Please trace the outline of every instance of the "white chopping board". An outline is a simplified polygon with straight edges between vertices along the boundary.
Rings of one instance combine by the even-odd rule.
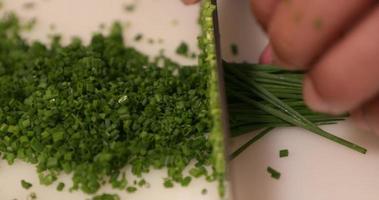
[[[338,125],[323,127],[328,131],[364,146],[368,149],[368,155],[362,155],[303,130],[296,128],[277,129],[252,146],[231,163],[234,192],[239,200],[334,200],[338,199],[351,200],[379,200],[379,138],[371,134],[362,132],[356,129],[347,121]],[[26,19],[36,16],[38,20],[36,30],[27,36],[32,39],[39,39],[47,41],[46,34],[55,32],[64,33],[66,42],[71,36],[78,35],[87,40],[93,31],[97,30],[100,23],[108,24],[117,19],[125,23],[129,21],[131,25],[125,33],[127,43],[151,55],[156,55],[160,49],[166,49],[166,55],[189,65],[195,61],[183,59],[175,55],[175,49],[182,40],[188,41],[191,49],[196,50],[196,36],[199,31],[196,21],[198,12],[198,6],[186,7],[177,0],[139,0],[135,12],[129,13],[125,12],[122,7],[124,3],[135,2],[131,0],[38,0],[33,10],[26,10],[22,8],[23,3],[32,1],[22,0],[6,0],[4,8],[18,11],[19,15]],[[222,0],[220,4],[220,12],[223,54],[227,60],[246,61],[256,61],[259,53],[267,41],[250,14],[249,0]],[[0,200],[25,199],[30,192],[36,192],[39,200],[68,200],[84,199],[89,197],[81,192],[68,193],[67,189],[71,182],[68,176],[61,177],[67,184],[65,192],[57,192],[54,185],[50,187],[40,186],[33,166],[20,162],[10,167],[4,161],[0,161]],[[216,185],[201,179],[193,181],[188,188],[176,187],[172,189],[165,189],[162,185],[162,180],[165,176],[165,171],[154,171],[145,177],[150,183],[151,187],[140,190],[133,194],[129,194],[124,191],[116,191],[106,187],[100,192],[119,193],[122,199],[139,200],[148,200],[152,199],[163,200],[218,200]],[[163,39],[164,43],[151,45],[145,40],[139,43],[133,42],[133,37],[140,32],[144,34],[144,38],[151,38],[156,40]],[[280,180],[271,179],[266,171],[266,166],[272,166],[283,174]],[[20,185],[20,179],[25,179],[33,183],[33,188],[26,192]],[[229,49],[231,43],[238,43],[240,55],[234,58]],[[232,149],[236,147],[252,135],[248,135],[232,140]],[[279,159],[278,151],[285,148],[290,150],[290,157]],[[203,187],[208,189],[208,195],[200,194]],[[50,31],[50,24],[55,24],[56,30]]]

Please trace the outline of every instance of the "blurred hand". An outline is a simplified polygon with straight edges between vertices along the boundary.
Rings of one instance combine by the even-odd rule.
[[[305,101],[313,110],[333,114],[339,114],[345,112],[351,112],[358,125],[362,128],[379,133],[379,6],[378,1],[372,0],[290,0],[251,0],[251,8],[257,19],[269,36],[270,42],[260,58],[262,63],[272,63],[292,69],[302,69],[308,71],[305,78],[303,92]],[[188,4],[195,3],[199,0],[182,0]]]

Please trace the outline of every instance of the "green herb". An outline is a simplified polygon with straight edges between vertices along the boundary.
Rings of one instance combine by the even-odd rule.
[[[103,195],[98,195],[93,197],[92,200],[120,200],[120,197],[116,194],[101,194]]]
[[[24,180],[21,180],[21,185],[24,189],[28,190],[29,189],[33,186],[32,184]]]
[[[287,157],[289,156],[289,152],[288,149],[282,149],[284,150],[280,150],[279,153],[280,158]]]
[[[243,145],[240,147],[229,156],[229,159],[232,160],[235,158],[248,148],[249,146],[257,141],[271,131],[274,128],[267,128],[260,132],[255,136]]]
[[[168,188],[172,188],[174,185],[172,181],[173,180],[167,179],[165,179],[164,183],[164,187]]]
[[[50,185],[57,180],[57,177],[54,172],[51,172],[46,174],[42,173],[39,173],[39,176],[40,184],[45,185]],[[48,160],[46,163],[46,167],[51,167],[53,166],[51,163],[52,162],[56,163],[55,158],[51,157],[52,158],[47,158]],[[49,159],[50,161],[50,163],[49,164]],[[52,161],[50,160],[54,160],[55,161]],[[56,166],[55,164],[54,167],[55,166]]]
[[[0,21],[0,104],[0,150],[2,157],[12,164],[16,158],[36,165],[41,184],[49,185],[57,180],[57,175],[62,172],[72,173],[73,186],[71,190],[80,190],[92,194],[99,190],[105,179],[118,189],[127,187],[120,171],[127,165],[131,167],[133,174],[139,177],[149,172],[150,168],[167,168],[170,180],[179,183],[187,180],[182,173],[189,163],[194,160],[201,166],[208,166],[212,150],[207,134],[211,128],[209,109],[207,74],[199,67],[189,67],[181,66],[162,56],[151,62],[147,56],[123,44],[122,29],[121,24],[115,24],[108,35],[95,34],[88,45],[84,45],[80,40],[76,39],[66,46],[61,44],[59,37],[52,38],[51,45],[47,46],[37,41],[29,44],[21,36],[22,27],[16,15],[8,15]]]
[[[307,108],[302,100],[301,90],[302,78],[302,73],[288,72],[270,67],[243,64],[239,65],[225,63],[226,85],[230,106],[230,116],[232,130],[232,134],[236,136],[259,128],[272,127],[299,126],[321,136],[361,153],[366,153],[366,149],[327,132],[319,128],[316,124],[331,124],[344,119],[345,116],[332,117],[322,114],[314,113]],[[254,114],[245,113],[249,110],[254,110]]]
[[[239,52],[238,46],[235,44],[231,44],[230,47],[231,52],[233,56],[237,56]]]
[[[61,182],[57,185],[57,189],[56,187],[57,191],[62,191],[64,189],[65,185],[63,182]]]
[[[132,193],[136,192],[137,190],[137,188],[132,186],[128,187],[127,188],[127,192]]]
[[[135,42],[136,41],[140,41],[143,37],[144,36],[140,33],[138,34],[134,37]]]
[[[99,29],[102,30],[104,30],[106,28],[106,24],[104,23],[100,23],[99,25]]]
[[[145,185],[146,185],[146,180],[145,179],[141,179],[138,183],[138,186],[141,187]]]
[[[128,12],[132,12],[135,11],[136,7],[136,4],[134,3],[132,4],[128,4],[124,6],[124,10]]]
[[[281,174],[279,174],[281,173],[271,167],[269,167],[268,166],[267,171],[271,176],[273,178],[278,180],[279,179],[280,179]]]
[[[201,192],[202,195],[206,195],[208,191],[207,190],[206,188],[203,188]]]
[[[192,179],[190,176],[187,176],[183,178],[181,182],[180,182],[182,186],[188,186],[190,183]]]
[[[182,56],[187,57],[189,53],[189,48],[187,43],[183,42],[182,41],[178,47],[177,46],[176,52],[177,54]]]
[[[37,198],[37,196],[35,192],[33,192],[28,195],[28,200],[36,200]]]

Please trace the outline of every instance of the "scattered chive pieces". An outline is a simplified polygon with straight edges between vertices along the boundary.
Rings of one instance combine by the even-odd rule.
[[[93,197],[92,200],[120,200],[120,197],[116,194],[109,194],[105,193],[105,194],[98,195]]]
[[[37,198],[37,196],[35,192],[33,192],[28,195],[29,199],[27,200],[36,200]]]
[[[61,182],[57,185],[57,189],[56,187],[57,191],[62,191],[64,189],[65,185],[63,182]]]
[[[231,44],[230,46],[231,52],[233,56],[237,56],[239,53],[239,49],[237,45],[235,44]]]
[[[202,195],[206,195],[208,191],[207,190],[206,188],[203,188],[201,192]]]
[[[28,190],[29,189],[33,186],[32,184],[24,180],[21,180],[21,185],[24,189]]]
[[[136,4],[128,4],[124,6],[124,10],[128,12],[132,12],[135,11],[136,7]]]
[[[210,166],[211,146],[207,134],[212,126],[208,106],[208,69],[204,67],[190,67],[182,66],[163,56],[152,59],[133,48],[125,46],[123,42],[123,26],[119,23],[115,23],[108,34],[96,33],[87,45],[77,38],[67,45],[61,44],[59,37],[51,37],[51,43],[47,45],[37,41],[30,44],[22,38],[22,24],[15,14],[0,19],[0,61],[4,66],[0,65],[0,114],[0,150],[2,157],[11,164],[17,159],[36,165],[41,185],[49,185],[56,181],[59,173],[72,173],[72,186],[69,191],[80,190],[89,194],[94,194],[106,183],[110,182],[113,187],[127,189],[121,173],[124,166],[129,166],[136,177],[142,177],[152,168],[168,168],[170,181],[186,185],[188,179],[182,173],[192,160],[196,160],[200,167]]]
[[[180,183],[181,183],[182,186],[188,186],[190,183],[192,179],[190,176],[186,176],[186,177],[182,179]]]
[[[273,128],[269,128],[265,129],[260,132],[247,142],[241,146],[229,156],[229,159],[232,160],[237,157],[243,152],[252,144],[256,142],[270,132]]]
[[[138,183],[138,186],[141,187],[145,185],[146,185],[146,180],[145,179],[141,179]]]
[[[182,56],[187,57],[189,53],[189,47],[187,43],[183,42],[182,41],[178,47],[177,46],[176,52],[177,54]]]
[[[169,179],[165,179],[164,183],[164,187],[167,188],[172,188],[174,186],[172,181]]]
[[[100,23],[99,25],[99,29],[102,30],[104,30],[106,28],[106,24],[104,23]]]
[[[281,172],[279,172],[274,169],[270,167],[269,168],[268,166],[267,171],[271,176],[273,178],[278,180],[279,179],[280,179],[281,174],[279,173]]]
[[[136,192],[137,190],[137,188],[133,186],[129,186],[128,188],[127,186],[127,192],[132,193]]]
[[[282,149],[284,150],[280,150],[279,153],[280,158],[287,157],[289,156],[289,152],[288,149]]]
[[[138,34],[134,37],[135,42],[136,41],[138,41],[142,40],[143,36],[144,35],[140,33]]]

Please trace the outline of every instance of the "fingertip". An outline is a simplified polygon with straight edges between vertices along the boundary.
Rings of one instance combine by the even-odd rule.
[[[268,44],[263,51],[259,59],[259,62],[262,64],[272,64],[272,48],[270,44]]]
[[[304,100],[307,106],[313,110],[317,112],[327,113],[336,115],[341,114],[345,112],[347,112],[337,105],[332,105],[322,97],[317,89],[316,84],[309,75],[306,75],[304,79],[303,86],[303,92]]]

